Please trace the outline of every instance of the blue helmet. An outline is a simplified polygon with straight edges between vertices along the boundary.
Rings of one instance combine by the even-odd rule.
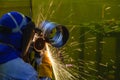
[[[25,16],[21,13],[13,11],[11,12],[9,12],[3,15],[0,19],[0,29],[1,29],[3,30],[0,30],[0,43],[8,45],[13,47],[18,50],[21,50],[22,44],[23,31],[25,27],[28,23],[30,20],[29,18]],[[6,29],[2,29],[3,28],[7,28]]]

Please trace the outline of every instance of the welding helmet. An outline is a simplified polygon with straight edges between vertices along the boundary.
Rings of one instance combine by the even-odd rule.
[[[21,13],[14,11],[10,12],[9,12],[3,15],[0,20],[0,43],[7,44],[5,45],[11,46],[17,50],[19,50],[21,52],[27,48],[28,44],[29,41],[32,33],[31,32],[33,31],[33,27],[35,26],[33,22],[32,23],[30,18],[26,16]]]

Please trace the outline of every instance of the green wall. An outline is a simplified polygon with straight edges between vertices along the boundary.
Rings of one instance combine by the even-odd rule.
[[[28,0],[0,0],[0,16],[4,14],[5,13],[6,13],[10,11],[18,11],[25,14],[26,15],[30,16],[31,15],[30,8],[30,1]]]
[[[33,5],[33,19],[36,20],[40,14],[41,12],[44,18],[47,14],[47,20],[51,20],[54,21],[68,25],[79,25],[80,23],[87,22],[96,21],[100,21],[104,19],[104,20],[113,19],[119,20],[120,18],[119,16],[120,12],[119,10],[120,6],[120,1],[118,0],[42,0],[44,1],[40,0],[34,0],[32,1]],[[54,11],[53,15],[52,12],[52,11]]]
[[[86,27],[90,28],[91,27],[90,25],[84,26],[80,25],[84,23],[87,24],[93,22],[98,23],[106,28],[106,27],[110,26],[109,24],[115,21],[115,22],[120,20],[120,0],[42,0],[34,0],[32,1],[33,11],[33,19],[36,23],[37,26],[41,21],[45,20],[49,20],[55,22],[65,25],[68,29],[70,33],[70,37],[68,42],[67,43],[63,48],[64,51],[63,55],[65,54],[70,57],[64,59],[72,63],[76,64],[81,68],[82,66],[82,70],[84,68],[86,72],[82,71],[81,70],[80,73],[86,80],[99,80],[98,78],[100,78],[98,76],[102,75],[100,80],[106,79],[105,78],[106,76],[110,74],[112,74],[112,77],[114,77],[113,74],[115,73],[114,70],[115,63],[118,64],[120,64],[119,63],[115,61],[116,56],[116,38],[114,37],[104,37],[102,42],[100,42],[101,45],[99,46],[97,45],[96,32],[95,34],[91,33],[97,30],[86,30],[84,34],[82,34],[80,33],[84,31],[80,29],[82,28],[80,27]],[[103,26],[105,25],[100,23],[105,21],[108,21],[108,26]],[[96,52],[97,48],[101,48],[98,50],[101,50],[101,54],[100,54]],[[119,76],[120,74],[120,73],[116,71]],[[85,63],[84,66],[86,67],[83,67],[83,63]],[[78,62],[74,62],[75,59]],[[84,40],[86,42],[81,42]],[[110,73],[108,73],[112,71],[114,72]],[[84,48],[84,51],[81,49]],[[81,72],[83,72],[83,74],[81,74]],[[81,53],[84,52],[84,54]],[[80,79],[83,80],[85,79]],[[120,79],[115,79],[118,80]],[[82,44],[82,48],[81,46]]]
[[[109,20],[113,20],[115,21],[120,20],[120,15],[119,17],[120,11],[119,12],[120,5],[120,1],[118,0],[43,0],[45,1],[38,0],[34,0],[32,1],[33,11],[33,20],[38,24],[43,20],[50,20],[54,22],[60,23],[61,24],[66,25],[70,32],[70,37],[68,43],[66,45],[66,50],[68,54],[75,55],[72,57],[79,58],[80,56],[80,51],[75,51],[80,48],[80,45],[70,47],[70,44],[72,44],[72,42],[77,42],[79,44],[84,44],[80,42],[80,38],[84,35],[85,36],[87,36],[86,41],[86,42],[88,41],[89,43],[89,38],[93,37],[97,37],[95,35],[91,36],[89,35],[88,37],[88,34],[91,34],[91,31],[87,31],[85,34],[81,35],[80,34],[80,24],[94,22],[100,22]],[[91,48],[86,49],[86,55],[87,59],[95,60],[95,53],[96,47],[95,48],[96,43],[93,39],[92,41],[94,42],[85,45],[89,46],[88,47],[92,45],[92,51]],[[107,61],[111,58],[105,59],[104,57],[107,55],[111,56],[115,56],[114,51],[115,53],[114,49],[111,49],[113,51],[109,51],[110,49],[106,47],[107,43],[104,48],[104,51],[102,52],[107,53],[102,55],[104,55],[103,59],[103,62]],[[114,40],[111,39],[112,44],[110,45],[115,45],[115,44]],[[107,40],[108,39],[105,39],[105,43]],[[111,54],[108,53],[111,52]],[[90,58],[89,56],[90,56],[92,57]],[[87,53],[89,54],[88,56]],[[94,54],[92,54],[93,52]]]
[[[81,34],[82,30],[80,28],[86,26],[80,26],[80,24],[85,23],[95,22],[99,22],[109,20],[117,21],[120,20],[120,0],[0,0],[0,16],[5,13],[9,11],[19,11],[27,15],[32,17],[36,24],[37,26],[41,21],[46,20],[48,20],[62,24],[66,26],[67,26],[68,29],[70,33],[70,37],[67,43],[63,48],[63,49],[69,58],[64,59],[72,63],[74,63],[74,60],[70,59],[72,58],[76,60],[77,62],[74,64],[78,64],[78,61],[85,57],[84,62],[86,62],[85,67],[85,69],[89,72],[93,72],[93,75],[92,73],[84,73],[89,75],[91,74],[93,78],[94,77],[96,72],[92,70],[91,70],[87,67],[92,67],[95,71],[96,55],[96,40],[95,35],[93,35],[91,30],[86,31],[84,34]],[[101,64],[105,66],[110,63],[110,61],[114,62],[115,56],[116,43],[116,39],[113,37],[108,37],[103,39],[104,41],[102,53],[102,62]],[[85,54],[83,55],[79,53],[83,52],[81,50],[81,44],[86,44],[85,45],[84,50],[85,48]],[[83,43],[81,40],[81,39],[84,35],[85,37],[85,42]],[[31,10],[31,6],[30,1],[32,1],[32,13]],[[88,80],[95,80],[94,78],[90,79],[91,75]]]

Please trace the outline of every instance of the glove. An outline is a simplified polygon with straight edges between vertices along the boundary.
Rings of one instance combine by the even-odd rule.
[[[42,56],[42,63],[39,65],[38,70],[39,77],[47,77],[52,78],[52,73],[53,75],[51,62],[48,56],[48,52],[47,54],[46,50]]]

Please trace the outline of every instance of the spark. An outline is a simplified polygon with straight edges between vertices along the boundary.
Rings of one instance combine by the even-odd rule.
[[[72,29],[71,27],[70,32],[74,30],[73,29],[77,26],[72,26]]]
[[[112,7],[106,7],[105,9],[106,11],[110,9]]]
[[[72,74],[70,70],[67,69],[66,65],[62,64],[54,55],[55,53],[52,54],[51,50],[50,49],[50,48],[46,42],[46,49],[48,53],[48,56],[51,62],[52,66],[55,79],[56,80],[80,80],[78,79],[73,75],[77,75],[78,77],[78,74],[73,72],[75,74]]]
[[[51,9],[51,8],[53,5],[53,1],[54,0],[50,1],[48,9],[46,13],[46,18],[44,19],[47,19],[50,13]]]
[[[73,63],[64,64],[60,61],[56,55],[57,53],[51,50],[51,48],[46,42],[46,47],[48,54],[48,56],[51,62],[53,70],[53,72],[55,80],[87,80],[87,77],[95,76],[96,77],[100,77],[102,76],[97,76],[93,74],[90,74],[90,71],[95,72],[95,73],[98,72],[96,68],[92,67],[95,65],[95,62],[89,63],[84,60],[81,60],[77,63],[75,63],[71,64]],[[40,11],[39,9],[38,22],[37,20],[38,24],[41,22],[41,21],[49,19],[52,19],[55,13],[59,10],[60,10],[61,4],[62,4],[64,0],[60,0],[59,3],[59,5],[58,3],[56,7],[56,5],[54,1],[55,0],[48,0],[51,1],[47,4],[49,4],[47,8],[47,9],[42,8],[42,6],[39,7]],[[80,43],[75,41],[74,43],[74,41],[69,44],[69,47],[73,47],[77,46],[81,44],[86,44],[93,43],[96,38],[97,37],[92,37],[87,39],[90,41],[85,41],[84,43]],[[64,21],[70,19],[68,18],[72,17],[74,13],[73,14],[73,10],[71,7],[71,14],[67,15],[64,19]],[[68,58],[71,55],[65,55],[68,54],[64,52],[66,51],[62,52],[65,58],[66,56],[68,61],[69,59],[69,62],[74,62],[75,58],[74,60],[72,60]],[[76,29],[74,28],[78,28],[77,26],[79,25],[73,25],[72,26],[68,24],[68,26],[71,26],[70,33]],[[82,33],[80,36],[77,37],[80,38],[88,34],[92,31],[94,30],[90,30],[86,31],[83,35]],[[72,41],[73,40],[76,40],[75,36],[71,36]],[[105,7],[104,5],[103,13],[102,17],[103,16],[104,19],[104,15]],[[79,71],[80,67],[81,69],[85,68],[87,68],[83,70],[85,71]],[[82,50],[78,48],[79,49],[75,49],[75,51],[82,51]],[[112,9],[111,8],[111,7],[107,7],[106,10]],[[71,68],[73,67],[77,68],[74,70]],[[76,66],[75,64],[79,64],[78,63],[80,64]],[[79,72],[74,71],[76,70]],[[117,28],[116,25],[115,28]],[[94,50],[95,52],[97,51],[95,50]],[[71,23],[72,24],[72,20]],[[103,65],[105,65],[104,63]],[[54,8],[56,9],[53,9]],[[83,66],[84,65],[86,66]]]

